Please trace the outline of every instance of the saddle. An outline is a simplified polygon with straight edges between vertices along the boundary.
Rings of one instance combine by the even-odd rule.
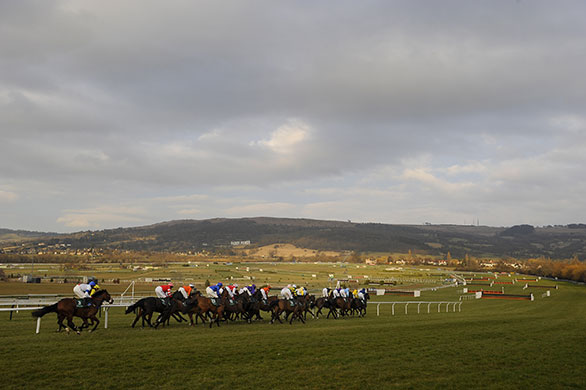
[[[88,298],[82,298],[80,299],[76,299],[76,307],[79,308],[86,308],[91,306],[92,304],[91,300]]]
[[[221,299],[219,298],[210,298],[211,302],[214,306],[220,306],[221,304]]]

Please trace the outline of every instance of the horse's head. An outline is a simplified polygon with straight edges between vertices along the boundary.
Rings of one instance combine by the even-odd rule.
[[[92,298],[93,298],[101,302],[105,301],[109,303],[109,304],[113,304],[114,301],[113,300],[109,293],[104,289],[105,290],[100,290],[95,293]]]
[[[369,300],[370,298],[370,294],[367,292],[365,292],[364,296],[366,300]]]

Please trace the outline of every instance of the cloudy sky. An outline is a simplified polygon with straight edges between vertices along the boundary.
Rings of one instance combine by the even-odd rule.
[[[220,217],[271,216],[371,222],[420,224],[425,222],[506,226],[523,223],[538,225],[586,222],[586,3],[582,1],[264,1],[22,1],[0,1],[0,228],[65,232],[142,225],[169,220]]]

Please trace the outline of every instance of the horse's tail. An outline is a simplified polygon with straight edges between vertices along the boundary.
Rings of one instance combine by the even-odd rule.
[[[48,313],[55,312],[57,312],[57,303],[54,304],[49,306],[46,306],[38,310],[36,310],[31,313],[33,317],[35,317],[39,318],[43,316]]]
[[[128,314],[135,311],[137,308],[142,307],[142,300],[140,300],[135,303],[131,305],[126,309],[125,314]]]

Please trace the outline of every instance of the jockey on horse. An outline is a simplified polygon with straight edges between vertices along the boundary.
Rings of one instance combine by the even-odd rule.
[[[79,306],[82,307],[88,307],[91,303],[91,298],[94,293],[100,289],[100,288],[95,279],[91,279],[88,284],[82,283],[76,285],[73,289],[74,294],[80,299]]]
[[[217,306],[221,304],[220,300],[222,291],[223,291],[223,284],[219,281],[216,285],[212,285],[207,287],[206,290],[208,297],[213,299],[212,304],[215,299],[215,305]]]
[[[168,306],[170,302],[170,298],[173,294],[172,289],[175,285],[171,282],[169,282],[169,283],[165,285],[157,286],[155,289],[155,293],[158,298],[161,298],[161,302],[165,305]]]

